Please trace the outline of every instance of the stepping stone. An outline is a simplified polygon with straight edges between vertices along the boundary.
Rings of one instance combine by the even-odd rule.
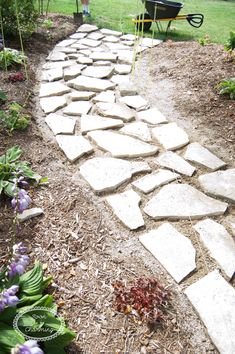
[[[138,238],[143,245],[162,265],[167,271],[175,280],[178,284],[193,271],[196,269],[195,256],[196,258],[196,252],[189,238],[186,237],[175,229],[172,225],[168,223],[163,223],[160,227],[142,235]]]
[[[83,50],[79,50],[78,52],[79,56],[81,54],[87,57],[91,55],[92,51],[88,49],[81,49]]]
[[[87,33],[85,33],[79,32],[81,33],[75,33],[70,36],[71,39],[77,39],[77,40],[85,38],[87,35]]]
[[[115,53],[116,53],[120,50],[127,50],[127,48],[124,44],[120,43],[115,43],[105,42],[104,44],[110,52]]]
[[[94,40],[100,40],[105,37],[105,35],[99,32],[93,32],[89,34],[87,38]]]
[[[206,327],[209,335],[212,341],[217,348],[219,353],[224,354],[231,354],[235,353],[235,292],[234,288],[228,283],[224,279],[217,270],[215,270],[188,287],[185,291],[185,293],[194,307],[200,318]]]
[[[71,47],[76,49],[80,51],[81,50],[88,50],[88,47],[87,46],[83,44],[79,41],[79,42],[74,43]]]
[[[134,52],[131,50],[127,50],[125,45],[124,48],[125,46],[125,50],[121,50],[117,51],[118,58],[118,62],[121,64],[132,64],[132,63],[134,60]]]
[[[122,45],[123,44],[130,47],[134,46],[135,42],[133,41],[122,41]]]
[[[83,64],[86,65],[91,65],[93,62],[93,60],[89,58],[82,55],[77,58],[77,63]]]
[[[81,136],[58,135],[57,135],[56,138],[57,142],[59,146],[63,151],[70,162],[73,162],[85,154],[87,154],[93,152],[93,148],[89,142],[88,140]]]
[[[38,216],[42,215],[44,213],[43,209],[39,208],[29,208],[31,209],[24,210],[22,214],[17,214],[17,219],[21,222],[23,222]]]
[[[72,80],[67,83],[69,85],[68,86],[81,91],[86,90],[88,91],[99,92],[114,88],[115,86],[115,84],[114,84],[108,80],[104,79],[100,79],[88,77],[82,75]]]
[[[194,228],[200,235],[201,240],[208,249],[211,255],[220,265],[230,280],[235,272],[235,244],[232,238],[223,226],[216,222],[210,219],[206,219],[197,223]]]
[[[131,121],[135,116],[134,111],[125,105],[118,103],[112,103],[114,104],[100,102],[96,105],[98,110],[101,115],[106,116],[113,118],[116,118],[121,119],[125,122]]]
[[[159,187],[180,178],[180,175],[167,170],[159,169],[158,171],[149,175],[142,177],[131,184],[146,194],[149,193],[158,187]]]
[[[80,75],[81,74],[81,70],[86,67],[84,66],[86,65],[78,64],[77,65],[71,66],[67,68],[64,69],[64,79],[65,81],[74,79],[76,77]]]
[[[227,208],[228,204],[219,201],[207,196],[198,190],[191,186],[186,184],[171,184],[162,187],[160,191],[149,201],[144,209],[145,213],[156,220],[165,218],[172,219],[189,219],[187,218],[196,219],[201,218],[205,216],[210,216],[223,215]]]
[[[164,115],[156,108],[150,108],[150,109],[139,112],[137,114],[138,119],[139,119],[147,123],[154,125],[162,123],[166,123],[168,122]]]
[[[119,38],[122,34],[122,32],[112,30],[108,29],[101,29],[100,32],[104,35],[118,36]]]
[[[111,74],[114,72],[114,68],[110,66],[101,66],[97,67],[89,66],[91,67],[87,67],[84,71],[83,69],[82,75],[91,77],[96,78],[100,78],[100,79],[104,78],[108,78],[113,75]]]
[[[129,181],[133,175],[142,172],[148,172],[151,170],[149,166],[146,162],[130,162],[125,160],[113,158],[103,157],[97,157],[86,161],[86,162],[81,165],[80,172],[83,177],[89,184],[95,192],[106,192],[116,190],[119,186],[125,182]]]
[[[58,51],[52,51],[46,59],[46,60],[51,61],[63,61],[67,59],[67,55],[65,53]]]
[[[47,63],[43,65],[43,69],[49,70],[54,69],[59,69],[71,66],[71,65],[75,65],[76,63],[75,61],[69,60],[65,60],[67,61],[51,62],[47,62]]]
[[[95,47],[99,46],[102,42],[100,41],[86,38],[81,40],[80,39],[80,43],[89,47]]]
[[[40,103],[42,110],[46,113],[51,113],[56,111],[61,108],[65,107],[67,104],[66,100],[64,96],[55,96],[53,97],[49,97],[40,99]]]
[[[192,176],[196,169],[177,154],[173,152],[169,151],[163,153],[153,161],[158,165],[168,168],[172,170],[180,173],[187,176]]]
[[[122,96],[127,96],[136,95],[137,93],[136,87],[130,82],[123,82],[119,84],[119,89],[121,97]]]
[[[62,68],[57,68],[59,69],[44,70],[42,73],[42,81],[50,81],[48,82],[56,81],[62,79],[63,75],[63,71]]]
[[[134,230],[144,225],[144,222],[139,206],[141,199],[139,195],[131,189],[122,193],[110,196],[105,198],[106,200],[113,210],[114,214],[120,219],[122,223],[130,229]]]
[[[99,66],[97,67],[102,66],[111,66],[112,63],[108,61],[101,60],[99,61],[95,61],[93,64],[94,67]]]
[[[103,38],[103,42],[106,42],[115,43],[119,42],[119,38],[118,38],[115,36],[107,36]]]
[[[170,123],[164,125],[160,127],[156,127],[152,129],[153,138],[160,142],[161,145],[167,150],[175,150],[179,148],[184,146],[189,143],[188,135],[187,134],[184,130],[179,127],[178,127],[176,123]]]
[[[128,74],[130,73],[132,68],[131,65],[123,64],[116,64],[114,68],[115,73],[123,75],[121,74]]]
[[[156,154],[157,150],[158,150],[156,146],[151,145],[131,137],[125,136],[114,132],[108,131],[96,131],[88,133],[88,137],[99,146],[102,150],[110,152],[114,157],[139,157],[150,156]]]
[[[135,41],[138,37],[132,34],[127,34],[123,35],[119,38],[122,40],[131,41]]]
[[[80,116],[83,114],[87,114],[90,110],[92,106],[88,101],[80,101],[76,102],[72,102],[67,106],[63,112],[65,114],[73,116]]]
[[[124,103],[128,106],[137,110],[138,111],[142,110],[148,106],[148,102],[142,97],[139,95],[135,95],[137,96],[125,96],[121,98],[120,97],[120,102]]]
[[[53,114],[49,114],[46,118],[45,121],[48,125],[55,135],[60,134],[73,134],[76,122],[76,120],[66,117],[57,114],[51,113]]]
[[[162,40],[147,38],[141,38],[140,42],[141,46],[148,47],[153,47],[158,45],[163,42],[162,41]]]
[[[90,55],[90,59],[91,59],[95,61],[105,61],[116,62],[117,58],[117,55],[113,54],[114,53],[104,52],[94,52]]]
[[[81,32],[83,33],[85,32],[90,33],[98,30],[98,27],[93,25],[88,24],[84,24],[82,25],[78,28],[77,32]]]
[[[55,46],[58,47],[66,47],[71,45],[77,42],[76,41],[75,39],[67,39],[65,40],[64,40],[60,42]]]
[[[88,101],[97,94],[95,92],[87,91],[75,91],[73,92],[69,95],[69,96],[72,101]]]
[[[68,58],[73,60],[77,61],[77,60],[80,56],[82,54],[78,54],[80,53],[76,51],[76,53],[74,53],[68,54]]]
[[[147,124],[142,122],[135,122],[125,125],[126,126],[121,129],[120,128],[120,132],[124,133],[124,134],[136,137],[141,140],[146,142],[150,142],[151,140],[151,136],[150,131]]]
[[[86,133],[90,131],[97,130],[99,130],[111,128],[118,128],[123,126],[123,121],[121,120],[109,118],[99,117],[101,116],[86,115],[82,115],[81,118],[81,122],[80,124],[82,133]]]
[[[125,82],[129,83],[130,81],[130,76],[128,75],[114,75],[111,79],[112,82],[116,84],[120,84],[124,82]]]
[[[71,91],[72,90],[65,85],[59,82],[53,82],[51,83],[42,83],[40,89],[39,97],[43,97],[58,96],[62,95]]]
[[[210,152],[209,150],[202,146],[198,143],[191,143],[187,148],[185,155],[184,153],[184,158],[188,160],[196,163],[203,166],[211,169],[215,171],[216,170],[226,165],[226,163],[225,163],[215,155]]]
[[[221,197],[226,199],[234,203],[235,201],[235,169],[229,169],[225,171],[219,171],[207,174],[202,175],[199,177],[199,181],[204,191],[213,196]]]
[[[93,102],[97,103],[98,102],[115,103],[115,95],[114,91],[107,90],[107,91],[102,92],[96,96],[93,100]]]
[[[59,52],[64,52],[66,54],[70,54],[75,53],[78,51],[74,48],[69,47],[71,46],[66,47],[62,47],[58,46],[60,47],[54,47],[54,50],[52,51],[56,52],[54,51]]]

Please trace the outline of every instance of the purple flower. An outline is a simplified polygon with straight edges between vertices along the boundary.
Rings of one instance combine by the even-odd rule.
[[[13,254],[14,256],[12,262],[9,266],[8,276],[11,278],[18,274],[21,275],[24,273],[25,269],[29,262],[29,258],[28,256],[23,254],[24,253],[28,250],[27,249],[21,242],[19,244],[15,244],[13,247]]]
[[[14,348],[11,350],[11,354],[44,354],[44,353],[39,347],[36,341],[32,340],[28,340],[22,345],[18,345]]]
[[[31,199],[24,188],[20,188],[28,185],[29,184],[25,181],[23,176],[19,176],[21,177],[15,178],[13,180],[13,185],[12,190],[14,194],[14,196],[11,202],[11,204],[16,213],[19,212],[19,213],[23,213],[24,210],[27,209],[31,202]]]
[[[19,213],[23,213],[24,210],[27,209],[31,202],[31,198],[28,196],[27,192],[23,189],[19,189],[18,196],[18,211]]]
[[[0,312],[2,312],[5,308],[6,307],[14,307],[19,301],[18,297],[15,295],[19,289],[19,286],[15,285],[13,285],[8,289],[4,290],[1,294],[0,292]]]

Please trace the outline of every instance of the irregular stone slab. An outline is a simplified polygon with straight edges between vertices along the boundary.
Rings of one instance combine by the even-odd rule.
[[[86,65],[78,64],[77,65],[71,66],[67,68],[64,69],[64,79],[65,81],[74,79],[76,77],[81,74],[81,70],[86,67],[84,66]]]
[[[150,108],[150,109],[139,112],[137,114],[138,119],[139,119],[147,123],[154,125],[162,123],[166,123],[168,122],[164,115],[156,108]]]
[[[57,47],[66,47],[71,45],[75,43],[77,41],[74,39],[68,39],[64,40],[60,42],[55,46]]]
[[[51,61],[63,61],[67,59],[67,55],[63,52],[57,51],[52,51],[46,59],[46,60]]]
[[[79,42],[74,43],[71,47],[76,49],[79,50],[88,50],[88,47],[87,46],[83,44],[79,41]]]
[[[159,187],[180,178],[180,175],[167,170],[159,169],[158,171],[152,174],[142,177],[131,184],[146,194],[149,193],[158,187]]]
[[[17,217],[17,219],[21,222],[23,222],[35,217],[42,215],[44,213],[43,209],[39,208],[29,208],[31,209],[24,210],[22,214],[18,214]]]
[[[127,50],[127,47],[121,43],[115,43],[105,42],[104,44],[108,49],[110,51],[113,53],[118,53],[119,50]]]
[[[71,93],[70,96],[69,96],[72,101],[88,101],[97,94],[95,92],[87,91],[75,91]]]
[[[95,130],[99,130],[111,128],[118,128],[123,126],[123,121],[118,119],[106,118],[98,116],[88,115],[82,115],[81,118],[81,124],[80,122],[81,128],[81,132],[84,133]]]
[[[120,50],[117,52],[118,58],[118,62],[124,64],[132,64],[132,63],[134,60],[133,51],[131,50]]]
[[[148,172],[151,170],[149,166],[146,162],[130,162],[125,160],[113,158],[101,157],[97,157],[86,161],[86,162],[81,165],[80,172],[83,177],[89,184],[95,192],[106,192],[115,190],[118,187],[125,182],[130,180],[133,175],[140,172]]]
[[[139,206],[141,199],[139,195],[131,189],[122,193],[110,196],[106,198],[106,200],[113,210],[114,214],[120,219],[122,223],[130,229],[134,230],[144,225],[144,222]]]
[[[120,37],[121,40],[131,41],[135,41],[138,37],[132,34],[126,34]]]
[[[132,69],[131,65],[125,64],[116,64],[114,68],[114,71],[118,74],[129,74],[131,71],[131,67]]]
[[[123,104],[117,103],[112,103],[114,104],[100,102],[96,105],[98,110],[101,115],[110,117],[115,118],[121,119],[125,122],[131,121],[135,116],[134,112],[130,108]]]
[[[85,38],[87,35],[87,33],[78,32],[73,34],[69,37],[73,39],[77,39],[77,40]]]
[[[184,158],[188,160],[199,164],[200,165],[204,166],[213,170],[216,170],[226,165],[226,163],[225,163],[215,155],[213,154],[207,149],[196,142],[197,143],[191,143],[187,148]]]
[[[107,90],[107,91],[102,92],[96,96],[93,100],[93,102],[97,103],[98,102],[104,102],[111,103],[115,103],[115,95],[114,91]]]
[[[104,35],[109,35],[116,36],[120,37],[122,34],[122,32],[112,30],[108,29],[101,29],[100,32]]]
[[[214,196],[216,196],[224,198],[234,203],[235,201],[235,169],[229,169],[225,171],[219,171],[199,176],[199,181],[203,189],[208,193]]]
[[[207,329],[209,336],[221,354],[233,354],[235,351],[235,291],[233,287],[224,280],[217,270],[215,270],[188,287],[185,291],[185,293],[191,302]]]
[[[174,278],[176,282],[180,282],[193,271],[196,269],[196,265],[195,260],[196,252],[189,238],[178,232],[172,225],[168,223],[163,223],[160,227],[140,236],[139,239],[140,241],[149,252],[160,262],[170,275]]]
[[[101,60],[99,61],[95,61],[93,64],[94,67],[99,66],[111,66],[112,64],[112,63],[108,61]]]
[[[112,74],[114,72],[114,68],[110,66],[101,66],[97,67],[89,66],[91,67],[87,67],[84,71],[83,69],[82,75],[97,78],[101,78],[99,79],[105,78],[109,78]]]
[[[108,131],[96,131],[88,133],[88,137],[94,142],[102,149],[111,153],[115,157],[132,157],[149,156],[153,155],[158,151],[157,147],[146,143],[131,137],[122,135],[114,132]]]
[[[53,97],[48,97],[40,99],[40,103],[42,110],[46,113],[50,113],[54,112],[59,109],[65,107],[67,104],[66,100],[64,96],[55,96]]]
[[[114,75],[111,79],[112,82],[116,84],[120,84],[124,82],[125,82],[129,83],[130,81],[130,76],[128,75]]]
[[[163,40],[148,38],[141,38],[140,42],[141,46],[148,47],[153,47],[158,45],[163,42],[161,41]]]
[[[77,32],[80,32],[84,33],[85,32],[90,33],[95,31],[98,30],[98,27],[93,25],[88,24],[84,24],[82,25],[78,28]]]
[[[107,36],[103,38],[103,42],[106,42],[115,43],[119,42],[119,38],[118,38],[115,36]]]
[[[89,47],[95,47],[99,46],[102,42],[100,41],[87,38],[80,40],[80,43]]]
[[[150,131],[147,124],[142,122],[135,122],[125,125],[126,126],[119,130],[121,132],[128,135],[136,137],[143,141],[148,142],[152,141],[151,140],[151,136]]]
[[[127,96],[136,95],[137,93],[136,87],[130,82],[123,82],[119,84],[119,89],[121,97],[122,96]]]
[[[172,184],[163,186],[156,196],[155,196],[149,201],[144,209],[145,213],[153,218],[157,220],[165,218],[172,219],[197,219],[206,216],[211,216],[222,215],[227,210],[228,204],[219,201],[207,196],[198,190],[191,186],[186,184]]]
[[[173,152],[169,151],[163,153],[157,157],[154,161],[154,163],[180,173],[187,176],[192,176],[196,169],[177,154]]]
[[[89,58],[82,55],[77,58],[77,63],[83,64],[86,65],[91,65],[93,62],[93,60]]]
[[[117,58],[117,55],[113,54],[114,53],[104,52],[94,52],[90,55],[90,59],[91,59],[95,61],[105,61],[116,62]]]
[[[68,115],[75,116],[80,116],[83,114],[87,114],[90,110],[92,106],[88,101],[80,101],[76,102],[72,102],[67,106],[63,112]]]
[[[66,54],[76,53],[77,52],[75,48],[71,48],[70,46],[66,47],[62,47],[58,46],[60,47],[55,47],[53,51],[56,52],[54,51],[60,52],[64,52]]]
[[[60,148],[61,148],[70,162],[73,162],[85,154],[87,154],[93,152],[93,148],[89,142],[88,140],[81,136],[60,135],[57,135],[56,138]]]
[[[40,88],[39,97],[43,97],[58,96],[62,95],[71,91],[71,89],[59,82],[53,82],[49,83],[42,83]]]
[[[83,50],[79,50],[78,53],[88,57],[90,54],[91,56],[92,51],[88,49],[81,49]]]
[[[43,69],[49,70],[54,69],[59,69],[63,68],[73,65],[77,64],[75,63],[77,62],[70,60],[65,60],[67,61],[51,62],[47,62],[47,63],[43,65]]]
[[[45,81],[50,81],[48,82],[56,81],[62,79],[63,75],[63,72],[62,68],[56,68],[58,69],[44,70],[42,73],[42,80]]]
[[[87,38],[94,40],[100,40],[105,37],[105,35],[99,32],[93,32],[89,34]]]
[[[235,271],[235,244],[232,238],[228,233],[224,227],[218,223],[210,219],[206,219],[197,223],[193,228],[200,234],[200,238],[208,249],[212,257],[219,263],[226,274],[231,279]]]
[[[160,142],[161,145],[167,150],[175,150],[179,148],[184,146],[189,143],[188,135],[187,134],[184,130],[179,127],[178,127],[176,123],[169,123],[160,127],[156,127],[152,129],[153,138]]]
[[[86,90],[88,91],[99,92],[114,88],[115,86],[115,84],[114,84],[108,80],[104,79],[100,79],[88,77],[86,77],[82,75],[74,79],[75,80],[68,81],[68,86],[76,89],[81,91]]]
[[[48,125],[55,135],[60,134],[73,134],[76,122],[76,120],[66,117],[56,114],[52,113],[46,117],[45,121]]]
[[[122,41],[122,45],[123,44],[130,47],[133,46],[134,46],[135,42],[133,41]]]
[[[142,110],[148,106],[148,102],[142,97],[139,95],[135,95],[137,96],[125,96],[120,98],[120,102],[124,103],[128,106],[137,110]]]

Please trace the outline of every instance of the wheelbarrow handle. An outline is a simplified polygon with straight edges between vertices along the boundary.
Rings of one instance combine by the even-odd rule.
[[[204,19],[204,15],[202,14],[188,14],[186,17],[187,20],[190,25],[196,28],[202,27],[201,26],[203,23]]]

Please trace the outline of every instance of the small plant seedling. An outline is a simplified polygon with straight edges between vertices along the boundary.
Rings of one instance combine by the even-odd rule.
[[[205,46],[210,44],[211,42],[209,35],[205,35],[203,38],[199,38],[198,41],[198,42],[201,46]]]
[[[217,88],[220,90],[219,93],[221,95],[225,95],[229,96],[230,99],[233,100],[235,99],[235,76],[234,78],[226,79],[221,81],[216,87]]]
[[[15,130],[24,130],[28,127],[30,120],[30,119],[29,115],[22,113],[23,107],[17,103],[13,102],[9,105],[7,110],[0,110],[0,126],[1,126],[6,129],[9,133],[11,133]]]
[[[52,20],[50,19],[45,19],[42,23],[42,27],[47,29],[51,29],[52,28],[54,24]]]
[[[235,49],[235,32],[230,32],[230,36],[226,43],[224,47],[226,51],[231,52]]]

